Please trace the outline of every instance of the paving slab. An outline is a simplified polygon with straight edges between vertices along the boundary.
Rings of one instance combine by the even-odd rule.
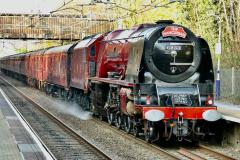
[[[40,160],[45,159],[44,155],[43,154],[38,146],[24,127],[12,109],[6,101],[3,95],[0,92],[0,160],[32,160],[36,159]]]
[[[238,123],[240,123],[240,105],[236,105],[225,103],[219,102],[215,102],[215,104],[218,108],[219,112],[222,113],[223,116],[221,117],[226,120],[231,121]]]

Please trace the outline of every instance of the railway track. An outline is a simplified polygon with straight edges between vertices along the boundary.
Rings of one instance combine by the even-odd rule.
[[[192,160],[210,160],[208,159],[215,160],[236,160],[233,158],[228,156],[221,153],[215,151],[203,145],[199,145],[197,146],[195,147],[197,148],[188,149],[190,148],[183,148],[181,147],[177,152],[188,158]]]
[[[156,144],[150,144],[148,143],[144,140],[136,137],[130,134],[128,134],[122,130],[120,130],[114,127],[109,125],[107,122],[101,121],[100,121],[96,118],[95,118],[92,120],[99,124],[104,125],[104,127],[110,128],[114,128],[113,129],[114,132],[123,136],[127,138],[128,139],[135,139],[135,141],[137,141],[141,143],[150,149],[155,151],[160,154],[163,154],[163,159],[171,159],[192,160],[236,160],[236,159],[213,150],[210,148],[203,145],[198,145],[190,147],[192,148],[181,147],[173,148],[175,149],[169,148],[165,148],[167,147],[162,148],[162,147]]]
[[[122,130],[120,130],[111,126],[106,122],[98,120],[97,118],[93,118],[92,121],[95,121],[93,122],[100,124],[98,125],[102,125],[106,128],[109,128],[110,129],[117,134],[125,137],[127,141],[129,139],[136,141],[137,143],[141,143],[141,145],[143,145],[151,150],[153,150],[157,153],[161,155],[162,155],[162,159],[165,160],[170,160],[168,159],[177,160],[181,160],[181,157],[176,156],[164,149],[162,149],[158,146],[153,144],[147,143],[146,141],[139,138],[137,138],[134,136],[130,134],[128,134]]]
[[[111,159],[111,158],[88,141],[79,135],[72,129],[65,125],[65,124],[32,100],[27,96],[26,96],[20,91],[9,83],[0,78],[0,85],[2,89],[6,94],[8,98],[17,110],[25,120],[31,127],[47,148],[51,153],[53,159]]]

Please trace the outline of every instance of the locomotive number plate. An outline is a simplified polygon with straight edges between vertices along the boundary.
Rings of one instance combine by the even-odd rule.
[[[182,46],[172,45],[167,45],[166,48],[166,50],[173,51],[178,51],[182,50]]]
[[[177,104],[191,105],[191,103],[192,103],[190,98],[189,95],[185,94],[175,94],[173,95],[174,101],[174,103]]]

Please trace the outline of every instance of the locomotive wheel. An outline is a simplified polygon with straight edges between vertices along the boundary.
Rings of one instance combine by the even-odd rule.
[[[145,133],[145,138],[146,142],[151,143],[156,139],[156,131],[154,127],[153,123],[148,121],[147,123],[147,127],[144,133]]]
[[[145,139],[147,143],[151,143],[152,139],[149,131],[147,130],[145,133]]]
[[[134,119],[132,123],[133,123],[133,134],[135,137],[139,137],[140,130],[139,126],[138,126],[136,121]]]
[[[63,89],[59,88],[57,90],[57,96],[56,94],[57,98],[61,98],[61,94],[62,90]]]
[[[78,95],[76,99],[76,100],[80,107],[81,108],[84,110],[84,99],[82,95]]]
[[[87,96],[85,95],[83,95],[82,100],[82,106],[84,110],[88,110],[89,112],[90,108],[89,101]]]
[[[101,112],[100,114],[99,112],[98,118],[99,116],[100,121],[104,121],[104,117]]]
[[[122,119],[121,114],[116,114],[115,117],[115,126],[119,129],[121,129],[122,121]]]
[[[48,86],[46,85],[44,89],[45,93],[48,94]]]
[[[125,116],[124,121],[124,128],[127,133],[130,133],[131,132],[133,127],[132,128],[133,124],[131,118],[129,116]]]
[[[61,99],[65,100],[66,102],[67,100],[67,93],[63,88],[61,91]]]
[[[107,120],[110,125],[113,125],[114,121],[114,113],[113,113],[108,110],[107,111]]]
[[[47,95],[50,95],[51,93],[51,89],[50,85],[47,84],[45,90]]]
[[[91,113],[92,111],[94,115],[95,114],[94,111],[95,113],[95,108],[93,104],[91,102],[89,105],[89,110]]]
[[[73,96],[73,91],[71,90],[69,90],[67,94],[67,101],[68,101],[72,100]]]

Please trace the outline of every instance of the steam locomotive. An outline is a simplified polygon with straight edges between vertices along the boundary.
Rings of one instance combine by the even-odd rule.
[[[1,71],[4,72],[24,81],[28,84],[43,90],[47,93],[55,96],[62,97],[67,100],[77,102],[83,108],[91,111],[101,119],[106,119],[108,123],[124,130],[129,133],[133,133],[135,136],[144,135],[146,141],[151,142],[161,139],[169,140],[173,138],[180,141],[184,139],[198,139],[208,134],[211,128],[210,125],[221,118],[216,106],[213,103],[213,90],[214,76],[211,55],[207,42],[203,39],[194,35],[188,28],[175,24],[169,20],[162,20],[152,24],[143,24],[135,26],[127,30],[116,30],[106,33],[86,37],[82,40],[73,44],[55,47],[22,54],[13,55],[1,58],[0,62]]]

